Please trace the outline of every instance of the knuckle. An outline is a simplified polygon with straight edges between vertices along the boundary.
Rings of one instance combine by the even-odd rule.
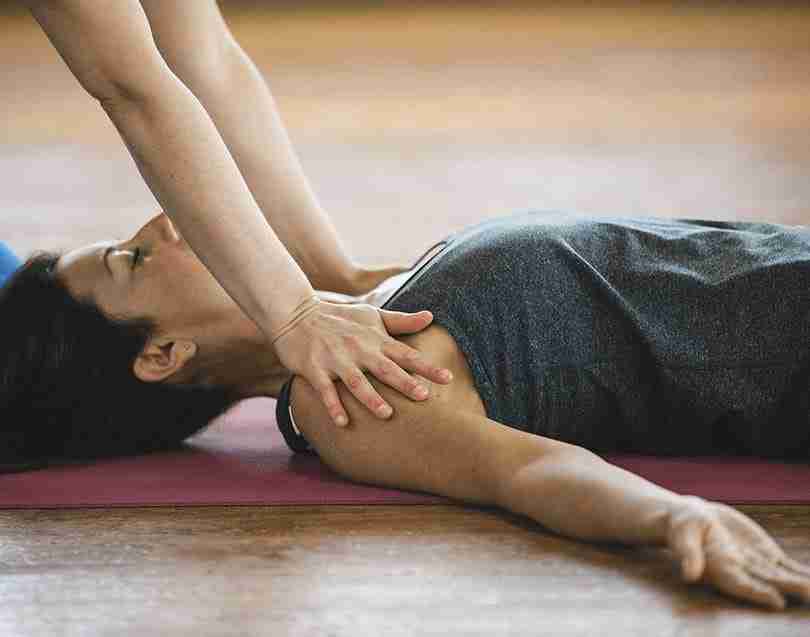
[[[343,337],[344,343],[348,348],[353,349],[358,349],[360,345],[361,341],[357,335],[353,334],[348,334]]]
[[[325,378],[321,378],[315,382],[315,386],[316,390],[320,393],[324,400],[329,401],[332,396],[332,383],[329,379]]]
[[[364,380],[364,376],[358,372],[352,372],[347,375],[346,380],[348,386],[353,389],[356,389],[362,385]]]
[[[378,367],[378,371],[381,376],[392,376],[396,374],[399,368],[396,364],[389,359],[383,359],[380,363]]]

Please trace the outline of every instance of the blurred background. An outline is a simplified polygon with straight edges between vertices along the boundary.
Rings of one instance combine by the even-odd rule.
[[[805,3],[746,2],[616,3],[471,2],[219,2],[233,34],[265,75],[310,183],[358,263],[410,262],[439,237],[482,219],[530,209],[564,210],[584,214],[758,220],[810,225],[810,10]],[[23,259],[35,248],[69,249],[101,239],[128,238],[159,209],[117,133],[99,105],[81,88],[35,21],[17,3],[0,3],[0,235]]]

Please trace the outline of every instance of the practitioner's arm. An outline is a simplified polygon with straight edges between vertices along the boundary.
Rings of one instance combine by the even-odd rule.
[[[417,372],[438,382],[451,382],[418,352],[394,340],[390,335],[422,330],[430,321],[429,313],[396,313],[363,305],[342,305],[319,301],[305,275],[265,219],[210,117],[192,92],[171,71],[154,43],[146,15],[138,0],[99,2],[83,0],[26,0],[29,9],[83,87],[97,99],[121,135],[147,185],[198,256],[225,290],[263,333],[286,368],[307,378],[319,391],[335,422],[345,414],[334,386],[335,377],[349,383],[355,396],[381,419],[388,416],[380,411],[383,401],[361,373],[361,369],[378,369],[383,363],[396,368],[385,382],[418,401],[416,380],[407,372]]]
[[[82,2],[75,0],[28,0],[29,9],[74,75],[89,94],[97,100],[119,132],[146,183],[201,260],[231,296],[259,326],[282,325],[295,307],[313,291],[310,283],[265,220],[214,125],[197,99],[168,67],[154,44],[146,16],[138,0],[120,0],[108,3]]]
[[[589,541],[608,541],[669,547],[680,564],[685,581],[706,580],[729,594],[779,609],[784,605],[783,593],[797,594],[810,602],[810,568],[790,560],[761,527],[733,508],[697,498],[681,496],[611,464],[583,448],[513,429],[475,413],[457,409],[447,389],[434,385],[431,399],[420,404],[401,400],[381,384],[377,389],[395,406],[396,414],[389,426],[377,427],[340,383],[337,388],[352,418],[353,427],[344,430],[329,426],[328,417],[305,379],[295,378],[290,396],[296,423],[324,461],[341,474],[356,481],[433,493],[483,505],[494,505],[531,518],[558,533]]]
[[[365,269],[352,261],[326,211],[321,207],[296,155],[266,81],[228,29],[215,0],[141,0],[159,50],[170,67],[200,101],[216,126],[267,221],[315,289],[359,295]]]

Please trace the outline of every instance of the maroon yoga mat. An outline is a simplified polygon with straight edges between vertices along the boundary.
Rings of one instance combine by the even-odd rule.
[[[189,440],[186,450],[0,475],[0,508],[57,508],[181,505],[394,504],[430,504],[450,501],[440,497],[351,483],[330,470],[314,456],[293,455],[286,446],[275,424],[275,401],[268,398],[254,398],[242,402],[224,416],[213,422],[208,429]],[[605,459],[676,492],[696,495],[728,503],[810,503],[810,466],[747,458],[711,457],[689,458],[658,458],[646,456],[613,455]]]

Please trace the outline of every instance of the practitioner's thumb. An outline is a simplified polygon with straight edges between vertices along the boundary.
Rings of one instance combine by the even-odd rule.
[[[409,313],[386,310],[379,310],[380,315],[389,334],[395,334],[412,333],[420,331],[428,326],[433,321],[433,316],[431,312],[427,310],[414,313]]]

